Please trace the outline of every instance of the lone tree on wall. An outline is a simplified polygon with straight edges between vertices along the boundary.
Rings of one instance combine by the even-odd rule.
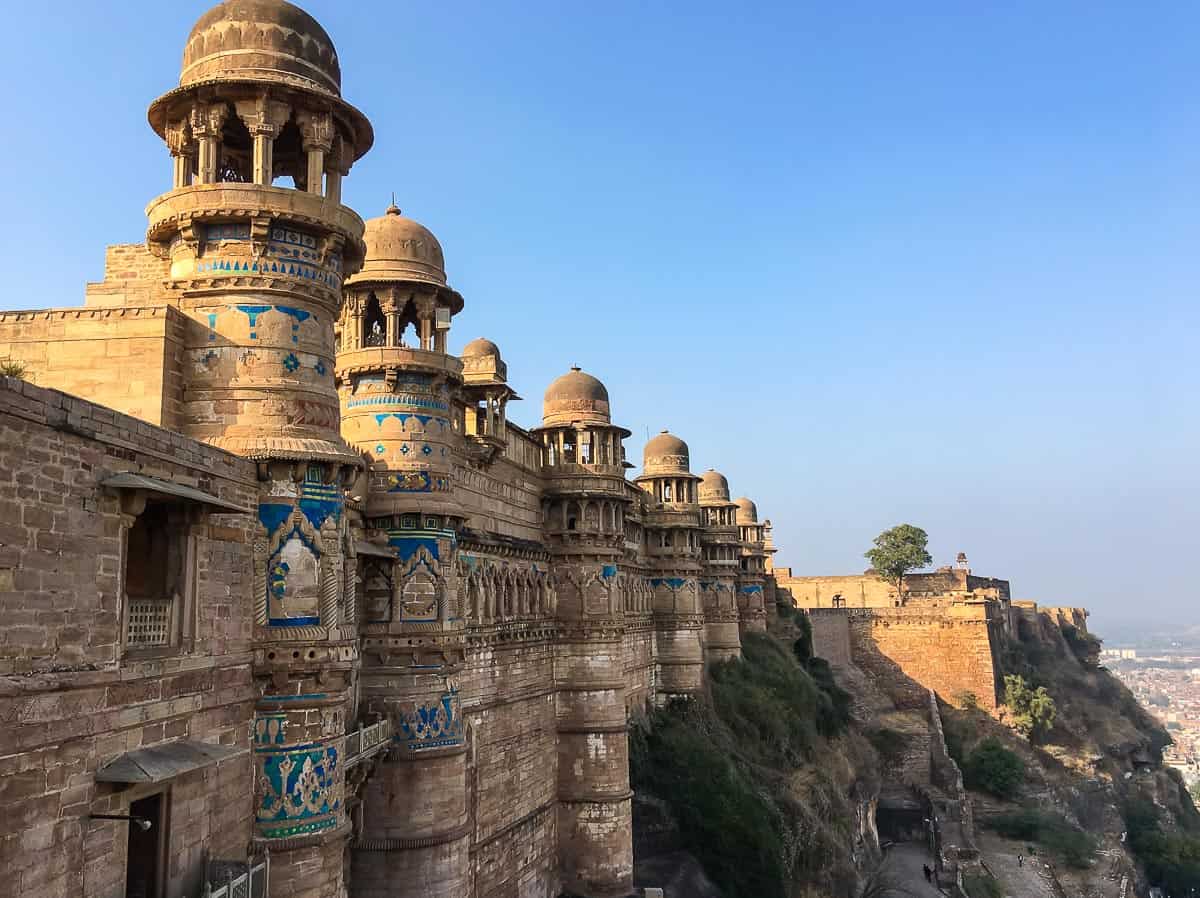
[[[924,530],[911,524],[901,524],[884,531],[874,539],[874,547],[864,553],[878,577],[896,585],[898,597],[903,597],[903,580],[906,573],[930,565],[933,559],[927,550],[928,536]]]

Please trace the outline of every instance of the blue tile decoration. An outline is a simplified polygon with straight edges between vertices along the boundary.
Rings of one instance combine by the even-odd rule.
[[[389,474],[387,478],[387,492],[432,492],[434,487],[433,480],[429,472],[421,471],[414,472],[400,472]]]
[[[263,835],[268,838],[284,838],[331,829],[337,826],[342,800],[342,785],[338,770],[339,754],[337,747],[329,745],[295,749],[273,750],[259,754],[262,790],[256,814],[256,820]]]
[[[688,581],[682,578],[651,578],[649,582],[652,588],[664,585],[676,590],[682,588]]]
[[[283,360],[283,366],[289,373],[294,372],[300,367],[300,362],[294,353],[289,353]]]
[[[291,515],[293,508],[291,504],[271,503],[260,503],[258,512],[259,520],[264,526],[268,534],[274,534],[279,528]]]
[[[464,743],[464,723],[461,715],[457,690],[452,690],[428,705],[415,704],[404,707],[399,716],[399,730],[393,736],[393,741],[405,746],[413,753],[459,746]]]
[[[313,529],[319,532],[325,521],[332,514],[336,520],[340,519],[344,498],[340,487],[307,481],[302,484],[299,505],[301,511],[312,525]]]
[[[605,564],[602,568],[601,576],[606,579],[608,579],[616,576],[618,571],[616,565],[612,564]]]
[[[433,450],[428,444],[424,444],[421,449],[422,454],[426,456],[431,455]]]
[[[743,594],[755,594],[763,592],[763,587],[760,585],[748,585],[740,587],[740,592]]]
[[[272,307],[268,305],[236,305],[233,308],[242,313],[247,315],[250,330],[249,337],[252,340],[257,338],[256,330],[258,317],[263,314],[270,311]]]
[[[256,747],[281,745],[285,743],[287,717],[286,713],[261,714],[255,718],[253,734],[253,741]]]
[[[382,455],[386,454],[386,447],[381,442],[375,446],[375,451],[377,455]]]
[[[327,369],[323,360],[318,360],[314,368],[318,375],[323,377],[326,373]]]

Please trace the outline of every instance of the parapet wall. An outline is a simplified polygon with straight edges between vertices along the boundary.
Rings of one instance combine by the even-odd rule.
[[[927,699],[927,690],[932,689],[945,701],[957,704],[972,696],[982,708],[993,712],[999,704],[997,649],[1003,634],[1003,624],[997,604],[989,602],[969,602],[936,609],[906,608],[849,609],[845,611],[848,622],[851,659],[891,695],[899,707],[922,707]]]
[[[182,362],[186,317],[172,306],[160,305],[139,307],[57,309],[38,311],[0,312],[0,358],[12,358],[25,364],[28,378],[40,386],[59,390],[172,430],[179,430],[183,385]]]
[[[849,618],[848,612],[844,609],[810,609],[808,613],[812,631],[814,654],[826,660],[833,667],[846,667],[852,663]]]

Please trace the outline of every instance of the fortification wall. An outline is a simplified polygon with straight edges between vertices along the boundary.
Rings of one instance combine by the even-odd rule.
[[[464,714],[468,722],[472,819],[471,849],[476,897],[557,894],[558,873],[556,808],[558,751],[556,733],[553,630],[544,625],[511,624],[471,637],[461,684]]]
[[[626,628],[623,640],[623,660],[625,684],[625,703],[630,712],[648,707],[653,701],[657,685],[656,670],[657,647],[655,628],[651,614],[626,615]]]
[[[967,694],[973,694],[981,707],[993,712],[999,702],[996,650],[1002,637],[1003,624],[991,602],[955,605],[935,611],[905,608],[852,610],[849,616],[852,660],[872,676],[903,707],[921,707],[926,700],[926,690],[932,689],[945,701],[958,705]]]
[[[85,289],[85,306],[144,306],[168,301],[168,289],[164,286],[169,277],[169,259],[162,259],[150,253],[144,243],[110,245],[106,247],[104,278],[103,282],[89,282]]]
[[[802,608],[833,608],[833,597],[840,594],[844,600],[844,606],[853,608],[888,607],[895,605],[894,587],[876,577],[862,574],[839,576],[792,577],[785,574],[786,569],[777,569],[775,577],[778,585],[789,592],[796,606]]]
[[[541,499],[542,483],[537,473],[504,457],[486,468],[481,469],[464,465],[456,466],[454,473],[456,498],[463,506],[467,519],[467,526],[473,530],[531,542],[540,542],[542,538]]]
[[[183,390],[182,361],[186,316],[171,306],[160,305],[151,307],[81,308],[19,312],[0,312],[0,358],[13,358],[26,364],[28,378],[43,387],[60,390],[168,429],[178,430]]]
[[[813,646],[814,654],[825,659],[834,667],[845,667],[852,664],[849,615],[846,609],[809,609],[808,614],[812,629]]]
[[[189,585],[181,599],[186,616],[175,643],[137,657],[125,640],[125,518],[120,495],[98,484],[114,473],[133,471],[197,488],[242,508],[256,505],[257,487],[252,464],[121,414],[11,378],[0,378],[0,621],[0,805],[0,869],[13,895],[106,897],[125,893],[127,822],[88,819],[89,813],[128,814],[130,802],[162,790],[164,785],[119,786],[96,781],[96,769],[127,752],[185,738],[236,747],[235,757],[173,779],[164,826],[171,834],[167,873],[168,894],[198,894],[201,856],[242,858],[251,833],[253,783],[248,749],[254,694],[251,677],[251,514],[200,513],[182,526],[192,545]]]

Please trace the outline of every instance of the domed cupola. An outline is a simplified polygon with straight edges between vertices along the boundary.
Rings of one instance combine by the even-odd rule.
[[[321,25],[305,11],[283,0],[227,0],[201,16],[190,33],[184,50],[180,84],[187,85],[222,80],[257,80],[298,84],[340,96],[341,70],[332,40]]]
[[[607,425],[611,423],[609,395],[603,383],[577,366],[573,366],[570,371],[553,381],[545,392],[543,408],[543,427],[577,424],[590,424]]]
[[[689,450],[686,442],[664,430],[646,443],[643,452],[643,470],[645,474],[666,474],[689,473]]]
[[[322,193],[340,203],[340,179],[373,144],[373,129],[365,116],[341,97],[341,72],[336,49],[326,30],[309,13],[283,0],[226,0],[202,15],[191,30],[184,47],[179,86],[153,102],[147,115],[154,130],[168,141],[177,160],[190,159],[192,164],[177,164],[175,187],[222,181],[241,181],[269,185],[279,175],[291,176],[299,188],[310,193]]]
[[[758,520],[757,509],[755,503],[748,498],[741,497],[733,501],[737,508],[737,512],[736,519],[738,524],[756,524]]]
[[[711,468],[702,475],[699,490],[700,505],[724,505],[730,503],[730,492],[728,480],[720,473]]]
[[[417,349],[444,355],[452,318],[465,306],[462,296],[448,286],[442,247],[431,231],[412,219],[404,216],[393,202],[382,216],[366,221],[364,234],[365,254],[361,269],[345,281],[346,297],[342,318],[340,349],[347,350],[374,347]]]
[[[491,460],[495,450],[502,449],[506,443],[507,424],[506,409],[508,402],[522,399],[507,383],[507,364],[503,361],[499,347],[492,340],[477,338],[467,344],[460,355],[464,373],[464,395],[467,401],[466,420],[467,434],[474,438],[476,445],[475,460]]]
[[[447,283],[442,247],[431,231],[416,221],[401,214],[401,210],[394,203],[386,211],[386,215],[366,221],[364,236],[366,251],[362,270],[348,282],[367,280],[388,280],[422,282],[446,287]],[[462,302],[460,297],[455,312],[461,310]]]

